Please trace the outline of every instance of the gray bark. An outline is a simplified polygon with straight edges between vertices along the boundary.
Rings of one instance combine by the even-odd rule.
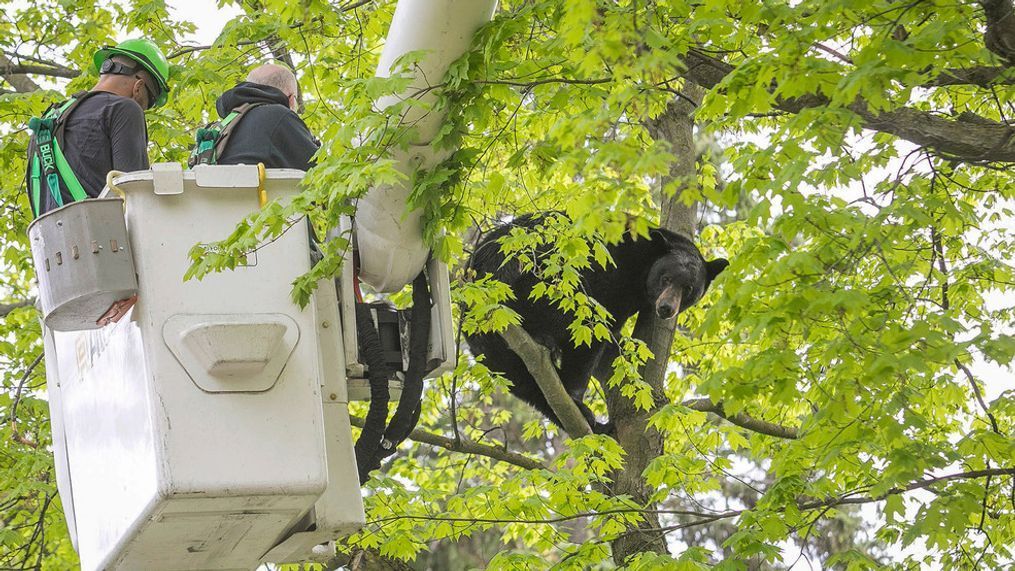
[[[984,38],[986,48],[1015,66],[1015,3],[1011,0],[979,0],[984,10],[986,22],[986,28]]]
[[[628,495],[648,510],[656,509],[647,503],[651,492],[642,475],[649,464],[663,453],[663,439],[659,433],[648,426],[648,420],[655,411],[639,411],[630,399],[622,395],[619,386],[605,389],[610,419],[616,428],[616,438],[626,453],[625,466],[614,476],[613,495]],[[675,98],[661,116],[646,123],[647,130],[654,139],[669,142],[674,158],[668,176],[664,177],[663,186],[674,182],[681,188],[694,178],[696,157],[693,138],[693,106],[688,99],[699,103],[705,91],[696,85],[687,85],[683,91],[685,98]],[[646,363],[641,372],[642,379],[652,387],[654,401],[658,407],[665,402],[664,383],[676,322],[660,320],[651,312],[640,312],[633,335],[646,343],[656,357]],[[612,545],[614,561],[620,566],[631,556],[641,552],[668,553],[666,539],[656,514],[646,513],[641,523],[614,541]],[[697,207],[682,204],[679,191],[668,197],[663,195],[658,197],[661,212],[660,226],[693,238],[695,233]]]
[[[16,92],[26,93],[36,91],[40,89],[39,85],[27,76],[21,73],[17,73],[15,69],[20,68],[9,57],[4,54],[0,53],[0,75],[13,87]]]
[[[871,110],[865,101],[858,99],[847,107],[860,117],[865,128],[888,133],[922,146],[931,148],[942,154],[961,160],[977,162],[988,161],[1015,162],[1015,127],[987,120],[971,121],[961,116],[953,120],[926,112],[906,107],[880,112]],[[686,70],[683,77],[708,89],[716,87],[726,76],[734,71],[734,66],[693,49],[685,57]],[[823,106],[830,103],[829,99],[820,95],[809,95],[792,99],[778,100],[775,105],[778,109],[791,113],[797,113],[807,108]]]
[[[564,430],[573,438],[578,438],[592,434],[591,428],[574,401],[564,388],[547,348],[537,343],[518,325],[509,325],[501,335],[510,348],[520,357],[539,386],[548,403],[563,425]]]

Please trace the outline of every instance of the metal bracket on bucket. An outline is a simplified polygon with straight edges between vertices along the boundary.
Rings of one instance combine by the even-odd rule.
[[[103,198],[74,202],[47,213],[35,220],[29,227],[29,237],[39,285],[40,301],[45,325],[53,330],[66,331],[96,329],[109,322],[106,318],[124,314],[130,305],[114,311],[114,305],[136,296],[138,284],[126,229],[122,198]]]

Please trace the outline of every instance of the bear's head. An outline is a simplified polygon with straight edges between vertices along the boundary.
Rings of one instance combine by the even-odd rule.
[[[662,319],[670,319],[700,300],[715,277],[729,265],[728,261],[722,258],[706,261],[694,243],[684,236],[662,229],[651,230],[650,236],[657,255],[649,269],[646,282],[648,301],[654,309],[657,316]]]

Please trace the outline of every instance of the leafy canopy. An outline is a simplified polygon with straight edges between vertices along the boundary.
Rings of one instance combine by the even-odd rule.
[[[779,564],[793,542],[831,567],[857,569],[937,563],[946,568],[1000,568],[1013,557],[1013,413],[1009,365],[1014,355],[1012,201],[1015,197],[1012,60],[983,38],[1007,25],[991,17],[1011,2],[769,1],[505,0],[468,53],[441,78],[439,108],[449,116],[433,145],[455,152],[437,168],[413,175],[413,205],[423,209],[427,238],[440,258],[459,265],[470,250],[466,232],[523,211],[560,210],[572,221],[542,236],[517,236],[512,246],[520,256],[539,239],[558,245],[539,293],[580,313],[571,330],[576,344],[605,337],[600,309],[580,292],[580,268],[608,264],[602,245],[645,230],[666,203],[702,204],[700,246],[733,262],[703,302],[683,315],[664,384],[669,403],[658,407],[636,377],[646,348],[628,338],[614,380],[651,415],[664,447],[640,475],[652,493],[648,504],[609,491],[632,451],[601,435],[566,441],[504,396],[505,381],[467,358],[426,392],[420,428],[488,446],[476,454],[415,443],[366,487],[369,526],[341,545],[406,560],[492,534],[502,543],[480,560],[493,569],[609,567],[612,543],[631,525],[655,516],[669,542],[669,553],[637,552],[625,563],[634,569],[743,569],[749,560]],[[245,1],[211,46],[184,45],[188,15],[158,0],[40,2],[6,3],[0,21],[0,198],[7,214],[0,223],[4,302],[15,303],[32,298],[32,269],[25,236],[29,213],[23,182],[27,119],[96,79],[88,64],[93,51],[125,33],[151,37],[169,53],[173,74],[170,104],[148,114],[152,161],[185,161],[194,129],[209,119],[215,95],[242,78],[250,65],[272,55],[291,58],[300,76],[307,123],[325,144],[298,200],[253,214],[219,243],[194,246],[192,276],[230,268],[242,253],[277,235],[304,214],[329,227],[372,185],[399,180],[387,153],[411,140],[411,130],[392,127],[415,97],[382,111],[372,102],[408,86],[407,75],[372,78],[394,2]],[[25,304],[0,321],[0,416],[0,567],[70,568],[75,562],[55,491],[37,314]],[[517,318],[502,305],[512,292],[482,276],[465,276],[453,286],[463,328],[502,328]],[[684,149],[645,127],[687,96],[690,82],[706,90],[694,110],[697,147]],[[336,271],[344,242],[335,242],[315,271],[294,283],[294,299],[303,302],[317,280]],[[834,525],[852,518],[850,504],[864,504],[871,542],[846,525],[844,542],[825,541]],[[671,177],[671,167],[680,160],[698,162],[692,177]],[[731,423],[691,405],[694,398],[708,398]],[[772,436],[751,420],[782,427],[791,438]],[[422,53],[402,61],[408,74]]]

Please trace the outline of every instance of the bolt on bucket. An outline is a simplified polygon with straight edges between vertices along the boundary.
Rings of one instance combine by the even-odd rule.
[[[123,200],[119,198],[103,198],[74,202],[40,216],[29,227],[29,235],[39,288],[39,297],[45,326],[58,331],[73,331],[96,329],[120,316],[129,308],[138,286],[123,213]]]

